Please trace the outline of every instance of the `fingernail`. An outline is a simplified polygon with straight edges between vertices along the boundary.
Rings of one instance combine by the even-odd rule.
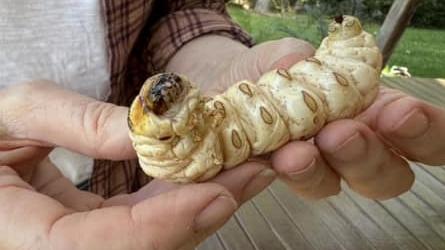
[[[366,154],[367,150],[367,144],[365,139],[361,134],[360,132],[356,132],[346,140],[331,153],[332,157],[334,157],[339,160],[344,161],[349,161],[358,160]]]
[[[252,180],[248,183],[244,189],[244,194],[241,200],[241,202],[243,202],[252,198],[259,193],[265,188],[271,184],[275,179],[277,175],[275,171],[270,168],[265,168],[252,178]]]
[[[398,122],[393,126],[393,131],[395,135],[400,137],[407,138],[417,138],[421,136],[426,133],[429,128],[429,120],[424,113],[417,109],[415,109],[406,115]]]
[[[203,210],[197,217],[194,222],[194,227],[193,229],[197,232],[207,231],[212,229],[217,228],[223,224],[227,220],[231,217],[238,207],[238,203],[232,197],[227,194],[220,194],[205,208]]]
[[[316,163],[316,158],[313,158],[311,162],[306,166],[304,168],[297,171],[291,172],[288,174],[289,178],[295,181],[299,181],[310,177],[316,172],[316,168],[314,167]]]

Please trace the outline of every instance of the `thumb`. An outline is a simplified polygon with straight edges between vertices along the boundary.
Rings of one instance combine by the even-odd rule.
[[[94,211],[89,212],[87,217],[82,213],[74,215],[53,229],[53,238],[61,241],[56,249],[64,249],[62,244],[68,236],[72,242],[76,242],[76,249],[163,249],[167,250],[186,249],[192,249],[207,237],[221,227],[231,216],[237,208],[237,204],[228,191],[221,186],[216,184],[207,183],[205,184],[187,185],[182,187],[143,201],[133,206],[110,206]]]
[[[56,145],[67,148],[97,158],[104,158],[116,160],[125,159],[135,156],[128,134],[126,119],[128,109],[99,101],[62,88],[51,82],[38,81],[17,85],[0,91],[0,126],[4,134],[6,133],[8,138],[15,138],[18,142],[14,143],[21,146],[43,145],[50,146]],[[6,139],[13,145],[10,139]]]
[[[236,210],[238,205],[234,198],[226,189],[221,186],[216,184],[207,183],[203,184],[189,185],[164,194],[137,205],[133,209],[133,217],[143,229],[151,235],[151,244],[158,247],[154,249],[187,249],[195,247],[202,241],[220,228],[233,214]]]

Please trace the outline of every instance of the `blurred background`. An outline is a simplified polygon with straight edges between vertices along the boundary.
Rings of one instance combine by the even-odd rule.
[[[229,11],[232,17],[259,42],[287,37],[294,37],[307,40],[317,48],[321,40],[327,33],[327,26],[331,17],[341,14],[347,14],[357,16],[361,19],[366,30],[377,35],[384,20],[390,8],[394,1],[390,0],[231,0],[228,4]],[[389,69],[394,66],[403,67],[414,77],[445,78],[445,0],[424,0],[417,8],[414,16],[392,55],[384,72],[388,73]]]

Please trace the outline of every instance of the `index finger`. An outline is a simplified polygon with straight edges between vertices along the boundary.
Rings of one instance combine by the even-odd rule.
[[[128,135],[127,118],[128,108],[102,102],[62,88],[50,82],[34,82],[12,87],[0,92],[0,106],[2,111],[0,115],[0,122],[10,137],[46,143],[59,146],[87,155],[97,158],[104,158],[114,160],[120,160],[136,157]]]

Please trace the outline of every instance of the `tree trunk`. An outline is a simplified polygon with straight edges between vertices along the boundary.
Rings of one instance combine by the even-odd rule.
[[[283,0],[279,1],[281,2],[281,14],[283,14],[289,11],[289,7],[290,5],[289,0]]]
[[[416,9],[423,1],[421,0],[395,0],[391,7],[379,32],[377,39],[379,47],[383,53],[384,61],[384,65],[387,63],[400,38],[401,38],[406,28],[409,24],[411,20],[415,13]]]
[[[255,6],[255,11],[256,11],[260,13],[266,13],[270,12],[271,4],[271,0],[257,0]]]

